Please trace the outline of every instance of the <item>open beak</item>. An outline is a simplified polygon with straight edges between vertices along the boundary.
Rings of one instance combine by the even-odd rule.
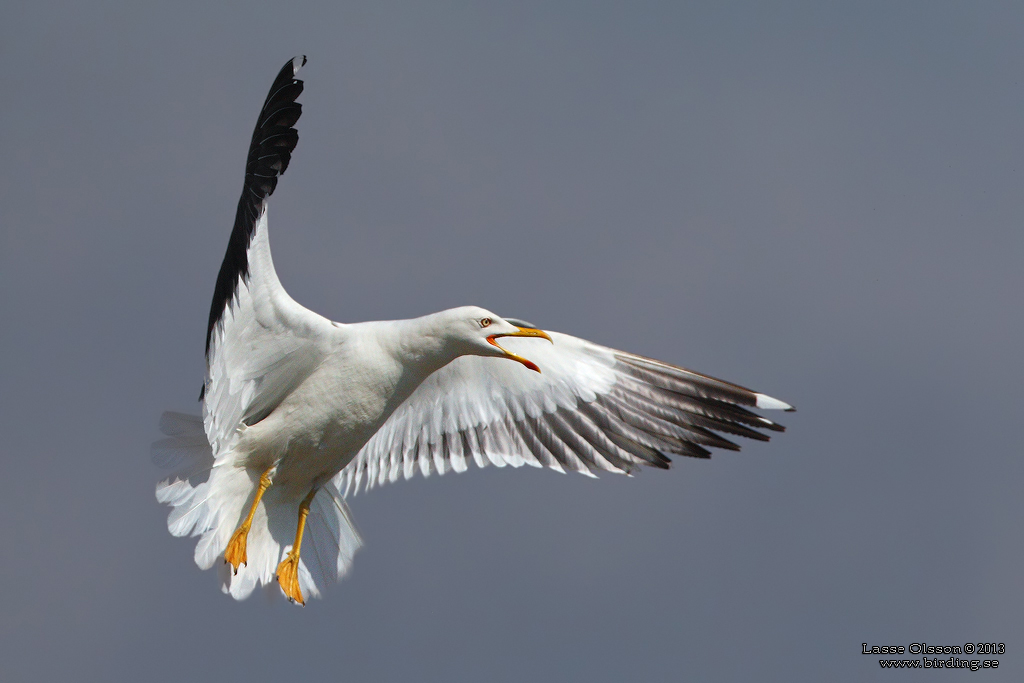
[[[486,338],[488,342],[502,351],[506,357],[519,362],[529,369],[541,373],[540,368],[531,361],[507,350],[502,347],[497,343],[496,339],[502,337],[532,337],[545,339],[553,343],[549,335],[542,330],[531,328],[517,327],[517,332],[491,335]]]

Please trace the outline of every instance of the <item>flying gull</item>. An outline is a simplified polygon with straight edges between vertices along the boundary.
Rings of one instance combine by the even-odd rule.
[[[709,447],[738,450],[723,434],[768,441],[759,429],[780,432],[785,428],[747,408],[793,410],[788,404],[746,388],[669,364],[606,347],[467,305],[414,319],[346,324],[333,322],[299,305],[283,289],[274,270],[268,239],[267,203],[296,146],[302,84],[295,76],[307,59],[297,56],[279,72],[261,110],[248,153],[244,184],[227,250],[216,281],[206,337],[206,373],[201,395],[203,417],[165,412],[160,425],[167,438],[154,444],[154,460],[175,471],[157,486],[157,500],[172,507],[167,524],[173,536],[199,536],[194,559],[202,570],[219,564],[223,589],[238,600],[276,579],[287,598],[300,605],[345,574],[361,542],[344,500],[360,490],[420,474],[464,472],[472,461],[479,467],[532,465],[593,476],[598,470],[629,474],[643,466],[668,469],[671,455],[710,458]]]

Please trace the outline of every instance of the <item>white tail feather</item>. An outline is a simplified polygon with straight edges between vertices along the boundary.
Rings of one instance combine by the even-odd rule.
[[[195,551],[195,562],[204,570],[223,563],[223,553],[231,536],[246,514],[259,479],[259,474],[235,465],[230,457],[215,460],[200,417],[167,412],[161,419],[161,431],[168,437],[153,444],[153,462],[174,471],[156,486],[157,501],[172,506],[167,527],[174,536],[200,536]],[[332,482],[321,488],[313,499],[306,524],[299,573],[300,587],[305,597],[320,597],[328,584],[338,580],[346,573],[362,541],[351,520],[347,505]],[[284,493],[271,486],[257,508],[247,540],[247,564],[240,567],[236,575],[222,569],[218,572],[224,592],[239,600],[248,597],[258,585],[272,585],[276,579],[276,567],[293,542],[300,500],[286,499]]]

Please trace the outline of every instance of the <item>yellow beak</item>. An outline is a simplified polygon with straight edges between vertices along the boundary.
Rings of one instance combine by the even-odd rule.
[[[520,362],[526,367],[539,373],[541,372],[539,367],[531,361],[507,350],[502,347],[497,343],[496,339],[502,337],[532,337],[545,339],[552,343],[553,342],[548,334],[540,329],[517,327],[517,332],[497,334],[486,337],[488,342],[502,351],[507,358]]]

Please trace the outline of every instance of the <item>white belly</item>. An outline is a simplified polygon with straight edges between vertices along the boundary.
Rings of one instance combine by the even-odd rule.
[[[272,486],[287,498],[303,498],[312,487],[321,485],[343,469],[424,378],[409,376],[407,370],[383,354],[367,357],[364,353],[356,365],[344,357],[331,358],[317,369],[262,421],[244,429],[235,450],[238,464],[259,472],[276,465]]]

